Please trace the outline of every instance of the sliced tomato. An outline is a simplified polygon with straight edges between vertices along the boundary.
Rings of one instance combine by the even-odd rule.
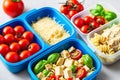
[[[70,53],[71,58],[75,60],[77,60],[82,57],[82,52],[78,49],[77,48],[74,52]]]
[[[46,80],[60,80],[58,76],[52,75]]]
[[[69,78],[66,80],[73,80],[73,78]]]
[[[84,68],[80,67],[77,68],[76,77],[80,79],[80,80],[83,79],[85,76],[86,78],[87,72]]]

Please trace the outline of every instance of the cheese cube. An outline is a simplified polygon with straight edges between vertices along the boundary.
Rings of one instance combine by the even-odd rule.
[[[37,74],[37,76],[39,79],[43,79],[41,78],[45,77],[43,73],[41,72]]]
[[[59,66],[63,65],[64,61],[64,58],[59,58],[56,64],[58,66]]]
[[[75,49],[73,46],[68,49],[69,53],[73,52]]]
[[[66,59],[64,63],[65,64],[63,65],[68,67],[74,64],[74,60],[70,59]]]
[[[69,58],[70,56],[69,52],[67,50],[63,50],[61,53],[61,56],[64,58]]]
[[[64,78],[69,79],[67,78],[72,78],[72,73],[71,69],[67,68],[64,70]]]
[[[84,65],[83,68],[88,72],[90,70],[88,66]]]
[[[56,68],[55,66],[55,75],[59,76],[63,76],[63,68],[61,66],[57,66]]]
[[[52,69],[52,65],[51,64],[47,64],[46,63],[45,68],[48,70]]]

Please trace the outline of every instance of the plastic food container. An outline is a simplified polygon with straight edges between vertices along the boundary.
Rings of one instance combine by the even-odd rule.
[[[109,55],[104,54],[104,53],[97,49],[95,45],[94,46],[90,40],[90,38],[92,38],[95,32],[96,33],[101,34],[103,30],[110,26],[114,23],[116,23],[120,22],[120,18],[117,18],[115,19],[109,23],[108,23],[97,29],[93,31],[88,34],[87,39],[89,43],[89,45],[93,46],[92,47],[95,51],[95,52],[101,60],[103,63],[104,64],[109,65],[114,63],[118,60],[120,59],[120,50],[113,54]]]
[[[32,80],[38,80],[37,76],[34,74],[33,69],[33,68],[38,61],[44,59],[48,58],[46,57],[55,52],[61,52],[61,51],[66,49],[66,50],[72,46],[74,46],[76,48],[81,50],[83,54],[88,54],[92,57],[95,69],[95,71],[90,75],[83,79],[86,80],[91,80],[95,78],[97,76],[101,69],[101,63],[98,57],[94,54],[92,50],[88,47],[87,46],[83,41],[76,39],[67,39],[69,40],[64,40],[64,42],[61,42],[54,46],[50,48],[43,52],[43,53],[32,60],[30,62],[28,66],[28,71],[30,75],[31,79]]]
[[[36,53],[29,57],[25,59],[15,63],[12,63],[8,62],[0,53],[0,58],[5,65],[8,69],[10,71],[14,73],[19,72],[24,69],[28,67],[27,66],[30,60],[34,58],[36,56],[40,54],[46,49],[51,47],[51,46],[46,44],[37,33],[33,30],[31,26],[31,22],[37,20],[37,18],[42,17],[48,16],[52,18],[55,17],[58,22],[59,20],[59,24],[64,24],[64,26],[63,26],[65,30],[69,32],[70,36],[69,38],[68,36],[68,40],[70,38],[74,38],[76,34],[73,26],[69,20],[60,13],[60,12],[53,8],[47,7],[42,8],[38,9],[39,10],[34,9],[30,11],[25,13],[18,17],[0,26],[0,32],[2,32],[2,30],[5,26],[9,25],[13,27],[17,25],[19,25],[24,26],[25,30],[31,31],[34,35],[34,39],[33,41],[37,43],[41,46],[41,50],[40,50]],[[52,46],[54,46],[53,44]]]
[[[90,14],[90,9],[94,9],[96,6],[96,4],[95,4],[91,7],[89,7],[89,8],[82,11],[76,14],[71,18],[71,22],[74,24],[73,22],[77,17],[81,17],[82,18],[86,16],[89,16]],[[101,4],[104,8],[104,9],[112,11],[116,13],[118,17],[120,15],[118,11],[113,7],[107,3],[103,2],[100,2],[102,3],[98,3]],[[76,30],[83,40],[87,43],[88,43],[87,38],[86,38],[89,33],[87,34],[84,33],[79,30],[79,28],[77,28],[78,27],[74,25],[75,29],[76,28]],[[96,29],[92,30],[93,31]]]

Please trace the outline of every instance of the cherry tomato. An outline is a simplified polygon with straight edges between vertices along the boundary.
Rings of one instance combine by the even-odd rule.
[[[69,5],[70,4],[75,4],[73,5],[78,4],[79,4],[78,0],[68,0]]]
[[[22,37],[29,40],[30,41],[32,41],[34,37],[33,33],[29,31],[27,31],[23,33]]]
[[[30,51],[33,55],[35,53],[41,49],[39,45],[36,43],[31,43],[28,47],[28,51]]]
[[[69,78],[66,80],[73,80],[73,78]]]
[[[7,53],[8,51],[9,53],[9,49],[10,50],[8,45],[4,44],[0,44],[0,55],[1,53],[4,57]]]
[[[75,60],[77,60],[81,58],[82,56],[82,52],[78,49],[77,48],[74,52],[70,53],[71,58]]]
[[[80,79],[80,80],[83,79],[85,76],[86,78],[87,72],[84,68],[80,67],[77,68],[76,77]]]
[[[94,21],[90,23],[91,28],[93,28],[94,29],[99,27],[100,26],[98,22]]]
[[[87,25],[83,25],[80,29],[80,31],[84,33],[88,33],[89,31],[89,26]]]
[[[14,38],[13,34],[7,34],[4,36],[6,43],[10,44],[8,43],[11,43],[15,41],[15,36]]]
[[[62,5],[60,8],[60,10],[63,14],[67,15],[71,7],[70,5],[64,5],[66,4]]]
[[[92,17],[88,16],[86,16],[82,19],[84,19],[84,23],[87,25],[93,21],[94,21]]]
[[[74,21],[74,23],[79,29],[82,25],[83,27],[84,21],[83,19],[78,17],[78,19],[77,17]]]
[[[105,24],[105,19],[102,17],[97,17],[96,22],[102,25]]]
[[[20,45],[21,49],[26,49],[30,43],[27,39],[22,39],[17,43]]]
[[[84,8],[82,4],[80,3],[76,5],[76,10],[79,12],[83,10],[84,10]]]
[[[19,26],[15,26],[14,30],[17,35],[22,35],[23,34],[25,30],[23,26],[17,25]]]
[[[7,26],[3,28],[3,33],[4,35],[9,34],[14,34],[14,30],[11,26]]]
[[[20,59],[22,60],[29,57],[30,55],[31,57],[31,53],[27,50],[25,50],[21,52],[20,55]]]
[[[5,41],[4,37],[1,35],[0,36],[0,44],[4,43]]]
[[[49,77],[47,80],[60,80],[58,76],[52,75],[50,76]]]
[[[8,52],[5,57],[5,59],[9,62],[10,62],[14,63],[19,61],[20,59],[19,55],[17,54],[19,53],[14,52],[10,51],[12,52]]]
[[[75,10],[70,10],[68,14],[69,19],[70,18],[78,12]]]
[[[6,14],[12,17],[15,17],[19,15],[23,12],[24,8],[24,2],[23,4],[22,0],[4,0],[3,3],[3,9]]]
[[[11,44],[10,45],[10,50],[16,52],[20,51],[20,45],[18,43],[14,42]]]

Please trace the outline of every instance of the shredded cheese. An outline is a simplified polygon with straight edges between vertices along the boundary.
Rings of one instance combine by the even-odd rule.
[[[53,19],[49,17],[44,17],[40,19],[36,22],[32,23],[32,26],[35,31],[39,34],[44,41],[50,45],[56,44],[58,42],[70,36],[70,34],[66,31],[64,30],[63,26],[59,24]]]

